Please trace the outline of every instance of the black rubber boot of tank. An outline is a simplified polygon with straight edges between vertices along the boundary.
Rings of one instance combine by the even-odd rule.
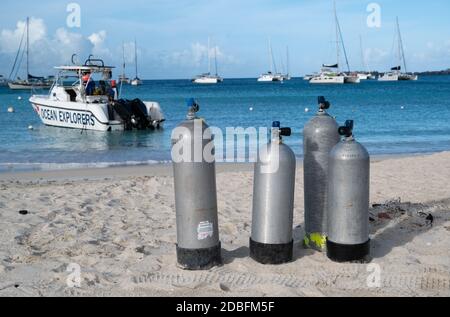
[[[286,244],[264,244],[256,242],[250,239],[250,257],[257,262],[262,264],[273,265],[279,265],[291,262],[293,259],[293,242]]]
[[[345,245],[332,242],[327,239],[327,255],[330,260],[340,263],[362,261],[364,263],[370,254],[370,239],[366,243],[355,245]]]
[[[222,264],[221,249],[221,242],[216,247],[205,249],[185,249],[177,247],[177,253],[178,263],[179,267],[185,270],[208,270],[214,267]]]

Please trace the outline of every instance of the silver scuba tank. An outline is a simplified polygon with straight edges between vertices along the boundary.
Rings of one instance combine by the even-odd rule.
[[[293,255],[293,217],[295,186],[296,168],[296,158],[294,152],[286,145],[282,141],[282,136],[291,136],[291,128],[280,128],[280,122],[274,122],[272,130],[272,140],[268,145],[267,152],[260,155],[255,166],[253,206],[252,236],[250,240],[250,256],[256,261],[263,264],[282,264],[292,261]]]
[[[306,233],[304,241],[306,247],[320,251],[324,250],[326,246],[327,221],[326,217],[327,203],[328,165],[329,154],[335,145],[339,143],[340,138],[338,132],[339,127],[335,119],[326,112],[330,107],[330,103],[323,97],[318,97],[319,110],[315,117],[308,122],[304,129],[304,190],[305,212],[305,231]]]
[[[189,112],[186,121],[182,122],[172,133],[172,156],[174,171],[177,229],[177,253],[178,263],[181,268],[189,270],[199,270],[208,269],[221,263],[221,244],[219,238],[218,213],[217,202],[215,160],[213,155],[207,159],[204,155],[204,151],[209,147],[214,155],[213,136],[203,120],[196,117],[199,107],[195,100],[191,99],[188,103]]]
[[[328,203],[328,229],[327,252],[330,259],[337,262],[363,261],[370,255],[369,223],[370,175],[370,157],[366,149],[353,138],[353,121],[347,121],[344,127],[339,128],[339,134],[343,136],[343,140],[333,149],[330,155],[329,170]]]

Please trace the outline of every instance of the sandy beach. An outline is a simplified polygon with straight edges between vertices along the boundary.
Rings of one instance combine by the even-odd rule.
[[[337,264],[330,262],[324,254],[302,248],[303,230],[303,169],[298,164],[295,212],[295,261],[281,266],[265,266],[257,264],[248,257],[248,243],[251,227],[252,190],[253,174],[251,165],[219,165],[217,174],[221,241],[223,248],[224,265],[205,272],[188,272],[177,269],[175,251],[176,236],[173,181],[171,165],[7,174],[0,174],[0,296],[219,296],[223,297],[242,296],[450,296],[450,152],[424,156],[385,158],[373,161],[371,187],[371,216],[372,264]],[[80,266],[81,287],[68,287],[67,280],[73,275],[66,269]],[[379,268],[379,284],[372,284],[371,274]],[[428,220],[431,213],[434,223]]]

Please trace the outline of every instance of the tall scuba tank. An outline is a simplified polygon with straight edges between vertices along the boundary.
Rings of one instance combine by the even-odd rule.
[[[217,203],[215,157],[207,158],[202,154],[209,148],[210,152],[214,153],[213,137],[207,124],[201,119],[197,118],[196,114],[199,110],[199,106],[192,98],[188,103],[189,111],[186,120],[179,125],[172,133],[172,156],[174,171],[177,229],[177,253],[178,263],[181,268],[189,270],[201,270],[208,269],[221,263],[221,244],[219,238],[218,213]]]
[[[328,173],[328,160],[330,152],[339,142],[340,138],[338,132],[339,127],[335,119],[326,112],[330,107],[330,103],[323,97],[318,97],[319,110],[315,117],[308,122],[304,129],[304,191],[305,213],[305,246],[322,252],[326,246],[327,220],[327,195]]]
[[[344,127],[339,128],[339,134],[343,136],[343,140],[334,148],[330,155],[329,170],[328,203],[328,229],[327,252],[330,259],[337,262],[363,261],[370,255],[369,223],[370,163],[370,157],[366,149],[353,138],[353,121],[347,121]]]
[[[282,264],[292,261],[293,255],[293,215],[296,168],[296,158],[294,152],[286,145],[282,141],[282,136],[291,136],[291,128],[280,128],[280,122],[274,122],[272,130],[272,140],[267,147],[267,151],[260,155],[255,166],[253,208],[252,235],[250,242],[250,257],[261,264]]]

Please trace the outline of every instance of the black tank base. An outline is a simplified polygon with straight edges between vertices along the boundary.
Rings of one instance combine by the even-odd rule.
[[[357,245],[346,245],[335,243],[331,241],[327,240],[327,255],[329,259],[335,262],[341,263],[350,262],[365,262],[369,259],[370,253],[370,239],[365,243]]]
[[[250,257],[257,262],[266,265],[279,265],[291,262],[293,259],[293,242],[286,244],[264,244],[256,242],[250,239]]]
[[[222,264],[221,249],[221,242],[216,247],[205,249],[184,249],[177,246],[177,253],[178,265],[181,269],[188,270],[208,270],[214,267]]]

